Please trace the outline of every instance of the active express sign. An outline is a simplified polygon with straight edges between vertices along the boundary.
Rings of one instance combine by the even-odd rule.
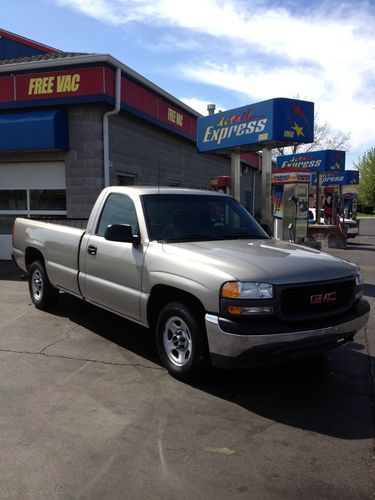
[[[197,147],[200,152],[219,151],[228,152],[228,150],[244,151],[260,149],[265,146],[274,147],[298,142],[305,143],[313,142],[314,122],[314,106],[312,102],[281,98],[277,98],[199,118],[197,130]]]
[[[303,168],[313,172],[343,172],[345,168],[345,151],[331,150],[326,150],[322,151],[318,151],[282,156],[278,156],[276,159],[276,165],[277,169],[290,168]]]
[[[321,180],[320,184],[323,186],[348,185],[352,185],[359,184],[359,171],[352,170],[348,170],[343,172],[324,172],[321,176]],[[317,177],[316,174],[312,174],[312,185],[315,186]]]

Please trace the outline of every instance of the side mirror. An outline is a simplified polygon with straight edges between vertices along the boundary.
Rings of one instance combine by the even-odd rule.
[[[104,236],[105,239],[111,241],[124,242],[136,244],[140,243],[140,235],[133,235],[132,229],[130,225],[126,224],[112,224],[114,225],[109,225],[105,231]]]
[[[265,232],[266,232],[268,236],[272,237],[273,235],[273,230],[270,224],[266,223],[261,223],[260,225]]]

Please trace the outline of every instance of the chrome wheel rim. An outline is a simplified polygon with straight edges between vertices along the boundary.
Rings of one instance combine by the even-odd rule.
[[[33,274],[32,275],[31,284],[32,294],[34,299],[38,301],[41,299],[43,291],[43,282],[41,273],[39,270],[35,270]]]
[[[173,364],[180,367],[185,366],[189,361],[191,357],[192,343],[190,331],[186,323],[178,316],[171,316],[166,323],[163,332],[163,342],[166,355]]]

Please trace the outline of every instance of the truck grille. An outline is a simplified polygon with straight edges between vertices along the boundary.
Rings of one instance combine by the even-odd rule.
[[[300,319],[315,318],[320,315],[323,316],[330,314],[338,313],[350,307],[354,299],[355,283],[353,279],[318,283],[287,288],[282,290],[280,302],[282,315],[287,318],[294,319]]]

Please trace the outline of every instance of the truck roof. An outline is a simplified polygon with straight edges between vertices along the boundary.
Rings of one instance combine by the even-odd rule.
[[[185,188],[172,187],[144,186],[113,186],[106,188],[107,193],[108,192],[125,193],[134,195],[135,194],[139,195],[152,194],[170,194],[193,195],[206,195],[221,196],[225,195],[224,193],[213,191],[197,189]]]

